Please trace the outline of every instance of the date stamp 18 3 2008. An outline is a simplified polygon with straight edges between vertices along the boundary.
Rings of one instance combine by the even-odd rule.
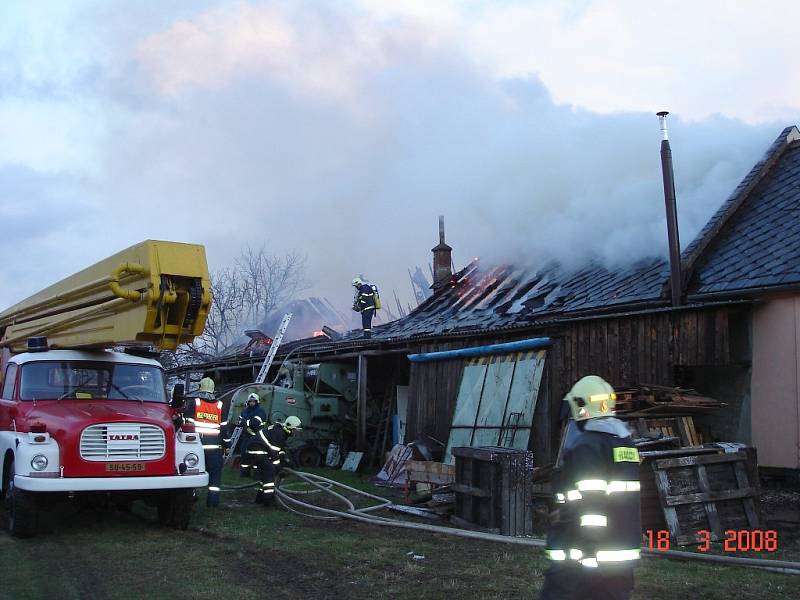
[[[727,553],[736,553],[752,551],[761,552],[759,551],[773,552],[778,549],[778,535],[776,530],[725,530],[722,545],[723,551]],[[648,529],[646,532],[648,547],[650,551],[670,551],[671,544],[669,531]],[[707,552],[711,547],[711,533],[707,530],[698,530],[697,535],[699,542],[695,549],[700,552]]]

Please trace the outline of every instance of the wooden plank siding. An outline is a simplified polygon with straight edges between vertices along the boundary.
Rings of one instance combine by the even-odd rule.
[[[631,386],[641,384],[675,386],[675,367],[681,365],[719,366],[730,363],[728,311],[742,308],[712,307],[669,312],[656,312],[627,317],[607,318],[580,321],[503,336],[502,332],[448,343],[426,344],[418,351],[427,352],[503,342],[547,335],[554,339],[547,358],[546,387],[550,400],[547,412],[537,406],[536,417],[541,419],[546,413],[550,428],[555,428],[559,417],[561,399],[576,380],[588,374],[597,374],[616,386]],[[408,439],[412,440],[424,433],[446,443],[463,365],[462,359],[411,364],[409,391]],[[554,435],[552,430],[548,434],[534,425],[535,432],[550,438]],[[536,457],[538,464],[541,457],[540,451]]]
[[[556,396],[563,395],[572,383],[586,374],[598,374],[615,385],[633,385],[647,383],[662,385],[674,385],[674,367],[680,365],[728,365],[730,355],[726,308],[721,309],[693,310],[671,313],[654,313],[631,318],[589,321],[550,332],[550,336],[559,336],[551,351],[551,360],[559,367],[560,381],[554,381]],[[569,356],[571,347],[580,346],[585,350],[579,354],[576,361]]]
[[[410,373],[407,439],[412,440],[425,433],[446,444],[458,390],[463,364],[463,360],[447,360],[424,363],[412,363]]]

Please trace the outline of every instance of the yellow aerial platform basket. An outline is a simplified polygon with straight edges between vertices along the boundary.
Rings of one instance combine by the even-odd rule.
[[[147,240],[120,252],[53,285],[0,313],[0,347],[8,347],[13,352],[24,351],[28,337],[47,336],[50,348],[106,347],[120,345],[151,345],[159,349],[175,349],[178,344],[190,342],[202,333],[211,303],[210,282],[204,246],[199,245]]]

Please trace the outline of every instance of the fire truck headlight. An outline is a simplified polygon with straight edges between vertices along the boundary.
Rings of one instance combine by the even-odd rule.
[[[47,457],[41,454],[37,454],[32,458],[30,463],[32,468],[36,471],[42,471],[48,467],[48,461]]]
[[[183,461],[188,468],[195,468],[198,466],[199,460],[198,456],[193,453],[187,453],[184,458]]]

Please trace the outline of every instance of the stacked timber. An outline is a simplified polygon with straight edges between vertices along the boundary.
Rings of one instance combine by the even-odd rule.
[[[623,418],[685,416],[701,414],[705,414],[714,409],[726,406],[726,404],[715,399],[704,396],[694,390],[684,388],[660,386],[646,384],[638,386],[621,388],[617,389],[616,414]]]

